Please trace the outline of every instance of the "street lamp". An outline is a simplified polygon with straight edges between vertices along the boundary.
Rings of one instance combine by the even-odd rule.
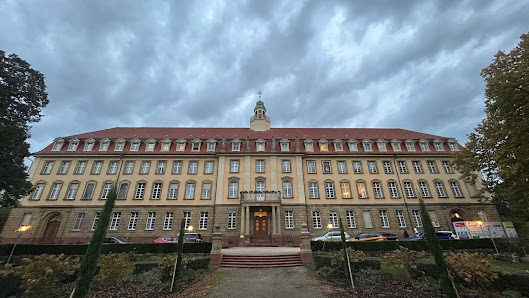
[[[332,223],[329,223],[327,227],[328,228],[328,232],[330,232],[330,230],[334,227]]]
[[[20,233],[17,236],[17,238],[13,247],[6,263],[6,265],[9,264],[9,263],[11,259],[15,249],[18,243],[19,242],[23,232],[27,231],[31,226],[29,225],[22,225],[16,230]]]
[[[193,230],[193,226],[189,226],[188,229],[189,233],[190,232]]]

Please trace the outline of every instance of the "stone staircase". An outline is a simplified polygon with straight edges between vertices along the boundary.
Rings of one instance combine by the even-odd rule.
[[[286,267],[303,266],[300,254],[293,254],[291,255],[226,255],[222,256],[220,267],[244,268],[269,268]]]
[[[245,246],[252,247],[276,247],[278,246],[273,244],[270,236],[251,236],[250,238],[250,242]]]

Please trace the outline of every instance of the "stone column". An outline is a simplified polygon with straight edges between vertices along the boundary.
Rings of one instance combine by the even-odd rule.
[[[276,207],[274,206],[272,206],[272,234],[276,234],[277,233],[276,226]]]
[[[246,206],[246,214],[247,216],[245,224],[245,235],[250,235],[250,223],[252,216],[250,214],[250,207],[248,206]]]
[[[310,233],[307,228],[308,227],[306,223],[301,224],[301,237],[300,250],[300,254],[302,261],[304,265],[312,263],[313,261],[311,246],[310,241]]]
[[[280,236],[282,234],[281,223],[281,207],[279,206],[277,206],[277,212],[276,210],[277,218],[277,222],[276,220],[277,228],[277,232]]]
[[[241,236],[244,236],[245,234],[245,217],[246,219],[245,212],[245,207],[243,206],[241,206],[241,213],[240,228],[240,232]]]
[[[221,265],[220,264],[222,259],[222,235],[220,231],[220,226],[216,224],[215,229],[215,230],[212,235],[212,249],[210,253],[211,263],[212,265],[217,267]]]

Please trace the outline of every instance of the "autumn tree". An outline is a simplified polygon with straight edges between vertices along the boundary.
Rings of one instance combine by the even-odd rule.
[[[29,145],[26,141],[30,136],[30,123],[39,122],[42,116],[40,112],[49,102],[44,81],[44,76],[25,61],[14,54],[6,56],[4,51],[0,51],[0,205],[17,205],[19,199],[31,191],[32,185],[28,180],[24,159],[29,156]]]
[[[505,216],[529,219],[529,51],[529,34],[523,34],[519,44],[509,53],[500,51],[495,55],[492,63],[481,71],[481,76],[485,79],[486,85],[485,93],[486,117],[476,128],[474,132],[468,135],[469,140],[465,147],[467,149],[455,155],[454,162],[456,167],[463,175],[465,179],[475,180],[478,172],[484,175],[485,190],[490,193],[500,212]]]

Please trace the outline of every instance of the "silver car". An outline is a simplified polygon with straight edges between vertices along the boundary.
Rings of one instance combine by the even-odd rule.
[[[327,233],[322,236],[315,237],[310,240],[312,241],[341,241],[341,232],[339,231],[332,231]],[[344,231],[345,237],[346,239],[350,238],[349,234],[345,232]]]

